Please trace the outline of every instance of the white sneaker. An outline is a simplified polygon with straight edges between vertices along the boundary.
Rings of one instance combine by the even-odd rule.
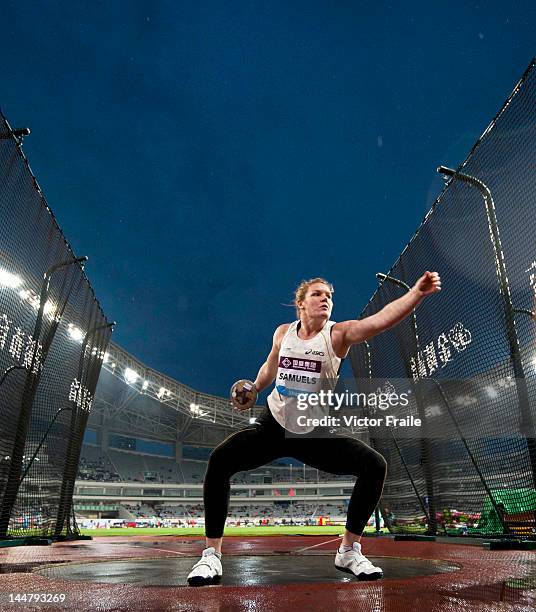
[[[220,558],[215,554],[215,550],[212,546],[203,550],[201,559],[195,564],[187,578],[187,581],[190,586],[200,586],[218,583],[221,579],[222,575],[222,566]]]
[[[354,541],[352,550],[342,553],[338,551],[335,558],[335,567],[341,571],[352,574],[360,580],[375,580],[383,578],[383,572],[381,568],[375,566],[362,554],[360,543]]]

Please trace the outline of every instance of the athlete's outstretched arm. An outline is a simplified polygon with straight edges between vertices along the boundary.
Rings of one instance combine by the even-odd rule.
[[[272,348],[264,364],[260,368],[254,383],[258,392],[260,392],[270,385],[274,380],[277,374],[278,366],[278,357],[282,340],[290,324],[285,324],[278,327],[274,332]]]
[[[396,325],[408,316],[425,297],[441,290],[441,281],[438,273],[426,271],[418,280],[408,293],[388,304],[377,313],[361,320],[351,320],[338,323],[333,327],[332,335],[334,347],[339,356],[345,356],[351,345],[364,341]]]

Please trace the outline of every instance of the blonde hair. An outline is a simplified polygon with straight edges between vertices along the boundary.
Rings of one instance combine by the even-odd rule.
[[[307,280],[303,280],[295,290],[294,299],[294,305],[296,310],[296,314],[298,319],[300,318],[300,311],[298,305],[298,301],[303,301],[306,295],[309,288],[312,284],[318,283],[322,283],[328,286],[333,294],[334,289],[332,284],[323,278],[317,277]]]

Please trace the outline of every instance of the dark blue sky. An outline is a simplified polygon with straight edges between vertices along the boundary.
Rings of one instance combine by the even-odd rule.
[[[81,2],[19,1],[2,3],[2,76],[0,106],[12,125],[32,128],[24,149],[50,205],[76,254],[90,256],[86,271],[108,317],[118,322],[113,339],[147,364],[201,390],[225,395],[235,378],[253,377],[269,349],[274,327],[293,318],[293,310],[280,305],[291,301],[294,286],[303,278],[322,274],[336,285],[334,320],[357,316],[376,286],[375,272],[388,270],[443,187],[434,170],[440,163],[457,166],[505,100],[534,54],[535,9],[532,2],[445,3],[293,2]]]

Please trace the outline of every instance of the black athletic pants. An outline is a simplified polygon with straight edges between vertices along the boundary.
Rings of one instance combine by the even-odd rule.
[[[380,498],[386,473],[386,461],[380,454],[362,442],[348,437],[332,435],[324,437],[305,435],[290,437],[274,418],[266,407],[256,423],[231,435],[214,449],[209,459],[204,481],[205,527],[206,537],[213,538],[222,537],[228,512],[230,492],[230,478],[237,472],[255,469],[282,457],[292,457],[315,468],[338,475],[353,475],[357,477],[348,508],[346,527],[353,534],[361,534]]]

